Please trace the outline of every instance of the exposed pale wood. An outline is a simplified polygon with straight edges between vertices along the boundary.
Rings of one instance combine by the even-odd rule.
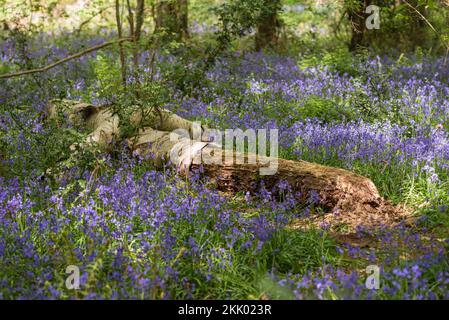
[[[128,143],[134,154],[139,155],[159,167],[170,162],[179,169],[180,174],[187,175],[194,170],[201,171],[218,189],[227,193],[246,192],[257,192],[262,184],[269,190],[282,181],[288,182],[292,190],[301,201],[306,201],[312,190],[318,193],[321,206],[329,212],[337,212],[354,215],[367,214],[379,217],[400,215],[400,210],[384,200],[371,180],[347,170],[301,161],[294,161],[276,158],[263,157],[250,153],[243,154],[233,151],[233,158],[226,157],[221,145],[206,141],[195,141],[190,138],[172,131],[180,128],[192,135],[195,124],[174,114],[167,110],[161,110],[161,113],[150,114],[150,120],[155,127],[142,127],[136,135],[127,139]],[[87,140],[87,144],[95,143],[106,148],[114,138],[119,136],[119,119],[106,108],[98,107],[83,103],[64,100],[52,101],[49,108],[50,116],[54,117],[58,114],[66,115],[73,123],[84,123],[85,127],[92,131]],[[272,175],[261,175],[261,169],[273,163],[277,163],[277,171]],[[142,123],[141,113],[137,112],[130,119],[136,123]],[[242,164],[233,160],[239,156],[246,160]]]

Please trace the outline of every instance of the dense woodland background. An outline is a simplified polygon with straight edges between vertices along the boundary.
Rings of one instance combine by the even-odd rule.
[[[267,0],[110,0],[18,1],[0,0],[0,298],[7,299],[445,299],[449,298],[449,2],[434,0],[357,0],[323,1]],[[287,160],[304,161],[347,170],[371,179],[392,211],[326,210],[319,189],[300,192],[284,180],[272,185],[257,178],[257,187],[225,192],[201,170],[182,176],[168,163],[155,165],[154,156],[134,153],[126,142],[143,127],[155,124],[133,121],[134,112],[157,114],[165,110],[213,128],[279,129],[279,156]],[[84,144],[92,131],[84,120],[103,109],[120,119],[120,133],[105,144]],[[365,285],[372,265],[380,267],[380,288],[372,290]],[[79,290],[67,286],[67,266],[77,266],[80,271]],[[366,21],[374,17],[365,10],[372,4],[380,9],[379,29],[367,28]],[[80,106],[72,101],[87,103],[73,115],[73,109],[50,116],[50,105]]]

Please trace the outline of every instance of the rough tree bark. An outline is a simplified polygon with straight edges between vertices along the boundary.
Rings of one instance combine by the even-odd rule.
[[[257,52],[265,48],[270,47],[276,46],[278,39],[278,33],[280,25],[278,14],[280,7],[280,0],[265,0],[265,7],[260,17],[258,22],[257,27],[255,38],[255,48]]]
[[[366,15],[365,11],[366,7],[370,5],[371,0],[346,0],[345,2],[346,10],[351,27],[352,34],[349,46],[350,51],[355,51],[361,47],[364,43],[364,39]]]
[[[125,51],[122,44],[120,42],[119,46],[120,64],[122,83],[125,87],[127,78],[126,73],[126,66]],[[119,39],[123,37],[122,25],[121,12],[121,5],[119,0],[115,0],[115,6],[116,22],[118,35]]]
[[[171,165],[176,166],[180,174],[188,176],[192,170],[199,170],[213,182],[217,189],[229,193],[242,191],[257,192],[263,180],[264,187],[271,188],[282,181],[287,181],[293,190],[304,202],[312,190],[318,193],[321,206],[328,212],[338,212],[344,214],[372,216],[384,220],[387,216],[396,217],[401,215],[400,210],[381,197],[376,187],[370,179],[342,169],[301,161],[293,161],[270,157],[262,157],[256,154],[231,151],[233,158],[226,158],[222,146],[204,139],[193,140],[189,137],[172,132],[178,129],[186,130],[190,136],[195,130],[195,124],[167,110],[162,109],[149,115],[146,119],[146,124],[151,124],[151,127],[142,127],[136,135],[126,138],[132,153],[143,157],[157,166],[161,166],[170,160]],[[50,117],[58,119],[58,115],[65,117],[73,124],[83,126],[91,131],[84,144],[107,148],[115,138],[120,137],[119,119],[106,107],[96,107],[92,105],[75,101],[63,100],[53,100],[48,107]],[[260,169],[268,166],[274,160],[277,164],[277,171],[272,175],[260,175]],[[142,122],[141,110],[131,115],[131,122],[137,124]],[[246,160],[239,164],[233,160],[241,155]],[[208,128],[201,127],[203,133]]]
[[[185,40],[189,37],[188,26],[188,0],[157,0],[154,7],[155,29],[156,33],[157,32],[164,30],[170,37],[174,37],[178,40]]]

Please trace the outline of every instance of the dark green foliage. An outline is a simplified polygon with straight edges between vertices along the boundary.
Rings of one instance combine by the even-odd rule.
[[[282,232],[275,236],[271,243],[271,248],[276,253],[273,257],[273,267],[278,271],[284,273],[303,274],[312,269],[328,264],[338,265],[341,262],[335,249],[336,245],[333,239],[321,231],[317,230],[312,230],[305,232],[295,230]]]
[[[326,123],[334,121],[349,121],[354,119],[355,115],[350,113],[349,109],[345,109],[338,105],[335,101],[316,96],[310,96],[304,104],[296,109],[299,115],[298,120],[303,119],[318,119]]]

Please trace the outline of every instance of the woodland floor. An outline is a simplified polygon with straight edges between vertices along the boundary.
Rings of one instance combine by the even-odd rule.
[[[121,83],[119,59],[116,50],[97,51],[36,75],[0,80],[0,140],[2,165],[0,169],[0,298],[127,299],[449,299],[449,293],[449,66],[444,57],[353,55],[342,45],[332,50],[299,54],[258,53],[236,50],[218,59],[215,66],[197,79],[199,63],[189,51],[159,52],[144,49],[139,55],[139,88],[145,93],[136,99],[130,84],[125,90]],[[138,104],[162,106],[189,120],[220,129],[279,129],[279,156],[288,160],[302,160],[348,170],[371,179],[391,209],[374,216],[370,210],[326,212],[320,207],[318,191],[298,196],[287,182],[259,188],[254,192],[221,193],[207,176],[195,173],[188,180],[168,167],[159,168],[118,142],[108,153],[89,148],[72,150],[71,146],[84,141],[89,133],[65,122],[50,122],[42,116],[51,99],[70,99],[98,105],[121,105],[120,116],[129,116]],[[0,42],[0,74],[12,72],[27,64],[31,56],[34,66],[40,66],[116,37],[105,30],[94,34],[77,35],[61,33],[57,38],[43,33],[27,41],[28,56],[23,56],[19,42],[12,38]],[[80,290],[70,290],[65,287],[66,269],[70,264],[80,268]],[[371,291],[366,285],[370,265],[380,269],[380,289]]]

